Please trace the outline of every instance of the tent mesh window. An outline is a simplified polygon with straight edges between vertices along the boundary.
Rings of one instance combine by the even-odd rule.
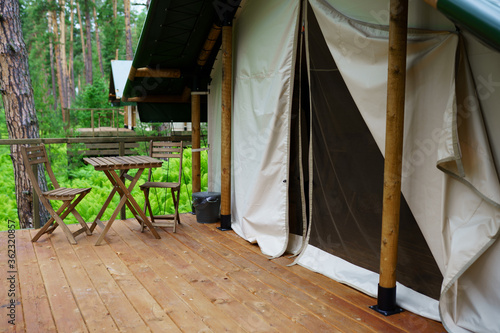
[[[312,220],[310,244],[327,252],[373,272],[379,272],[384,159],[349,92],[329,50],[311,8],[308,9],[308,31],[312,109],[313,157],[313,183]],[[401,209],[397,278],[400,283],[435,299],[439,299],[442,275],[412,214],[406,200],[402,196]]]

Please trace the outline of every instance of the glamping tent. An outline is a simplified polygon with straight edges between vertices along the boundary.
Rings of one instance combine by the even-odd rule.
[[[289,252],[295,253],[297,263],[374,296],[377,292],[385,146],[389,21],[388,0],[253,0],[242,2],[234,16],[232,34],[231,226],[240,236],[259,245],[263,253],[275,258]],[[397,302],[403,308],[443,322],[449,332],[500,332],[497,316],[500,306],[500,269],[500,245],[497,240],[500,223],[500,132],[495,128],[500,122],[500,53],[494,49],[496,43],[448,13],[451,20],[421,0],[412,0],[409,8],[406,91],[402,177]],[[170,30],[163,39],[150,35],[165,24],[170,9],[178,11],[179,1],[163,2],[164,10],[158,10],[159,1],[152,1],[136,58],[150,68],[173,68],[182,56],[186,61],[177,80],[193,75],[193,67],[210,77],[203,77],[208,93],[206,104],[209,129],[209,191],[221,191],[221,136],[224,66],[222,53],[217,54],[221,37],[215,36],[211,61],[200,66],[196,59],[221,8],[220,1],[197,1],[191,3],[191,20],[184,6],[183,32]],[[492,12],[500,12],[498,0],[476,1]],[[126,90],[139,87],[142,82],[129,76]],[[168,97],[157,109],[179,108]],[[175,92],[180,102],[184,87],[180,84]],[[174,41],[179,44],[177,58],[172,56]],[[155,47],[144,46],[148,40],[162,50],[155,53]],[[212,17],[201,28],[208,11]],[[157,87],[152,87],[149,94],[158,95]],[[196,52],[187,52],[194,44],[198,45]]]

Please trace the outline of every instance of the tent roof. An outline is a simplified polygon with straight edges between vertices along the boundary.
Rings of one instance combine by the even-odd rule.
[[[111,60],[111,71],[110,75],[109,100],[112,102],[118,102],[121,100],[127,79],[132,63],[132,61],[128,60]]]
[[[141,103],[165,103],[161,108],[170,109],[169,113],[178,111],[186,113],[186,104],[190,104],[190,91],[195,90],[206,90],[209,82],[211,69],[221,42],[220,33],[214,40],[213,51],[208,53],[208,59],[203,62],[199,62],[199,57],[204,48],[205,43],[213,26],[220,26],[221,9],[231,8],[233,15],[235,10],[227,5],[215,6],[213,0],[200,0],[196,1],[174,0],[164,1],[152,0],[123,93],[124,100],[139,102],[139,113],[141,113]],[[155,122],[162,118],[156,115]]]

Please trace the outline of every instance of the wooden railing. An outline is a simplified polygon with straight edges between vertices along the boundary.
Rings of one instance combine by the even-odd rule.
[[[118,133],[119,128],[123,126],[118,119],[119,113],[123,114],[124,110],[123,108],[119,108],[115,107],[116,108],[73,108],[65,109],[66,118],[68,122],[65,124],[66,128],[71,128],[71,111],[89,111],[91,118],[90,122],[93,135],[95,127],[96,129],[95,122],[95,114],[97,111],[97,122],[98,120],[97,128],[101,128],[101,113],[111,113],[110,126],[108,126],[112,128],[116,128]]]

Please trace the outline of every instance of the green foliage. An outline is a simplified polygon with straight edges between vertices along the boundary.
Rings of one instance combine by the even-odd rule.
[[[99,78],[94,79],[93,85],[89,85],[85,86],[82,92],[78,95],[73,107],[80,108],[103,108],[110,107],[108,100],[108,86],[103,78],[97,77]]]
[[[94,170],[92,166],[87,165],[72,169],[68,167],[66,145],[48,145],[48,153],[51,159],[52,168],[61,187],[75,187],[79,188],[92,187],[91,192],[78,204],[78,210],[86,222],[92,222],[95,218],[112,189],[111,184],[103,172]],[[0,210],[0,231],[7,230],[7,220],[16,221],[18,227],[17,206],[15,196],[15,188],[12,164],[7,146],[0,146],[0,185],[3,189],[0,195],[0,199],[2,203],[2,210]],[[183,160],[183,170],[179,209],[182,214],[191,211],[191,149],[187,147],[184,151]],[[170,192],[164,189],[151,189],[150,198],[154,214],[173,214],[173,204]],[[171,162],[166,161],[161,168],[154,169],[152,177],[153,181],[176,181],[179,169],[179,161]],[[203,151],[201,155],[201,180],[202,191],[206,191],[208,186],[207,165],[207,152]],[[118,206],[119,196],[115,195],[109,207],[101,220],[108,220],[113,212],[113,207]],[[137,185],[131,193],[142,208],[144,204],[144,195]],[[138,183],[139,184],[147,181],[147,171],[145,171]],[[67,223],[78,223],[72,215],[66,218]],[[52,201],[53,206],[56,210],[63,203],[59,201]],[[131,212],[127,209],[127,218],[133,218]],[[54,188],[47,177],[49,184],[49,189]],[[135,174],[132,169],[131,174]]]

